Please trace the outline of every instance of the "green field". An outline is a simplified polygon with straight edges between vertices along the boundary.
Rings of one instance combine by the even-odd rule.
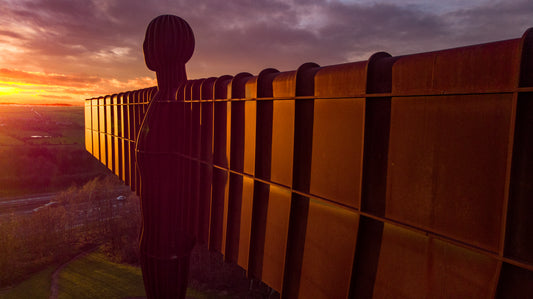
[[[78,299],[107,298],[119,298],[144,297],[145,295],[141,271],[139,267],[111,262],[106,256],[99,251],[97,251],[76,259],[72,261],[62,268],[59,274],[58,285],[58,299],[74,298]],[[8,290],[0,291],[0,298],[7,299],[32,298],[32,299],[49,298],[51,285],[51,277],[56,267],[49,267],[16,286]],[[229,296],[224,296],[211,292],[206,292],[188,288],[187,293],[187,298],[224,298]]]
[[[41,106],[26,106],[0,105],[0,170],[0,199],[8,197],[39,193],[56,192],[67,188],[74,184],[80,185],[106,172],[105,168],[85,151],[84,140],[84,112],[83,107]]]
[[[58,145],[84,144],[84,112],[83,107],[41,106],[20,106],[0,105],[0,146],[11,146],[41,144]]]

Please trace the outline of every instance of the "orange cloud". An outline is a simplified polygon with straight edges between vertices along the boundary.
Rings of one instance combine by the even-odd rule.
[[[60,95],[52,94],[41,94],[40,97],[49,98],[51,99],[64,100],[66,99],[69,100],[74,98],[71,96]]]
[[[2,68],[0,71],[0,80],[6,82],[14,81],[14,82],[30,84],[41,85],[65,86],[80,87],[101,83],[102,79],[95,76],[74,75],[52,74],[33,72],[28,72],[17,70],[13,70]]]
[[[154,78],[144,77],[125,80],[119,80],[115,78],[111,78],[99,77],[94,75],[74,74],[63,74],[36,72],[30,72],[13,69],[2,68],[0,71],[0,102],[12,101],[23,103],[39,103],[53,101],[79,105],[83,104],[83,99],[130,90],[138,89],[156,85],[156,81]]]

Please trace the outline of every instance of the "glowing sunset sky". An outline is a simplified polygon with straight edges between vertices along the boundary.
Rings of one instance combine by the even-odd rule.
[[[303,63],[311,61],[324,65],[367,59],[374,52],[385,51],[395,56],[519,37],[528,28],[533,26],[533,6],[530,0],[444,0],[434,1],[412,0],[399,1],[345,0],[236,0],[159,1],[155,0],[0,0],[0,103],[66,103],[80,105],[85,98],[155,85],[155,75],[145,67],[142,51],[142,43],[146,27],[151,19],[161,14],[175,14],[187,20],[195,33],[196,47],[193,57],[187,65],[188,78],[193,79],[227,74],[234,75],[244,70],[256,74],[263,68],[272,67],[282,71],[295,69]]]

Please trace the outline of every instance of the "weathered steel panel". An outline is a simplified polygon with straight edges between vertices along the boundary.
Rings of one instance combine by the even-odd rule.
[[[256,99],[257,97],[257,88],[258,76],[253,76],[248,79],[245,85],[245,97],[248,99]]]
[[[452,93],[456,92],[465,93],[511,90],[517,87],[520,58],[520,39],[511,40],[427,53],[417,54],[400,57],[394,64],[392,76],[392,93],[407,94],[431,94]]]
[[[388,185],[385,216],[418,227],[432,230],[444,235],[496,252],[499,247],[505,189],[505,180],[509,147],[512,103],[512,95],[504,94],[487,95],[393,98],[392,104],[388,167]]]
[[[229,182],[229,193],[228,200],[226,238],[224,259],[229,262],[236,263],[238,259],[239,251],[241,217],[241,212],[243,197],[243,176],[235,173],[230,173]]]
[[[104,97],[100,97],[98,100],[98,105],[99,133],[100,155],[100,161],[103,165],[107,166],[107,144],[105,132],[106,128],[106,121],[105,106]]]
[[[351,99],[325,99],[315,100],[312,145],[312,153],[310,187],[310,193],[359,209],[361,190],[364,122],[365,100],[360,98]]]
[[[285,255],[287,243],[288,230],[291,201],[291,193],[289,189],[271,185],[269,194],[266,221],[264,248],[264,254],[262,263],[262,280],[271,287],[279,292],[282,288],[285,260]]]
[[[499,274],[498,262],[494,258],[433,238],[430,242],[430,249],[428,253],[428,273],[429,283],[428,298],[490,298],[497,281]]]
[[[312,199],[309,204],[309,212],[307,220],[307,225],[298,298],[347,298],[350,284],[358,227],[359,215],[349,210],[337,207]]]
[[[294,129],[295,107],[295,100],[273,100],[273,107],[272,134],[271,171],[270,181],[287,186],[292,186],[294,142]]]
[[[253,202],[253,188],[254,186],[253,179],[245,176],[243,179],[242,198],[240,210],[240,221],[239,234],[238,251],[237,264],[243,268],[243,269],[248,270],[251,235]]]
[[[296,96],[296,87],[297,71],[290,71],[286,72],[282,72],[277,74],[272,83],[273,95],[274,98],[291,98]]]
[[[366,72],[367,61],[361,62],[349,63],[324,67],[319,70],[314,77],[315,91],[315,96],[321,98],[332,97],[358,97],[366,93]]]
[[[393,297],[412,298],[489,298],[497,280],[498,263],[495,259],[421,234],[391,225],[385,224],[384,228],[377,275],[372,298],[389,298]]]
[[[217,168],[213,168],[213,175],[212,196],[211,201],[211,215],[209,249],[217,251],[223,254],[225,253],[225,247],[227,222],[229,183],[229,175],[228,171]]]
[[[85,136],[85,148],[88,153],[93,154],[92,133],[92,115],[91,100],[85,100],[84,105],[84,114]]]

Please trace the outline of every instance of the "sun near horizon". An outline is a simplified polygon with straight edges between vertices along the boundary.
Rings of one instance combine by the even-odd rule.
[[[111,33],[92,32],[95,28],[93,23],[83,23],[81,19],[76,18],[66,23],[57,20],[76,15],[66,12],[56,19],[56,9],[43,7],[36,10],[29,2],[10,2],[6,7],[2,6],[3,15],[0,22],[0,104],[43,105],[64,105],[83,106],[85,99],[124,91],[146,88],[156,85],[155,74],[147,70],[142,59],[142,39],[136,38],[124,42],[125,37],[115,38],[112,42],[108,40]],[[144,30],[140,28],[134,31],[142,36]]]
[[[0,105],[60,105],[83,106],[85,99],[105,94],[122,91],[128,89],[140,89],[156,85],[156,79],[148,77],[140,78],[123,82],[116,79],[100,78],[96,76],[79,74],[73,75],[39,72],[32,72],[21,70],[2,68],[0,71]]]

